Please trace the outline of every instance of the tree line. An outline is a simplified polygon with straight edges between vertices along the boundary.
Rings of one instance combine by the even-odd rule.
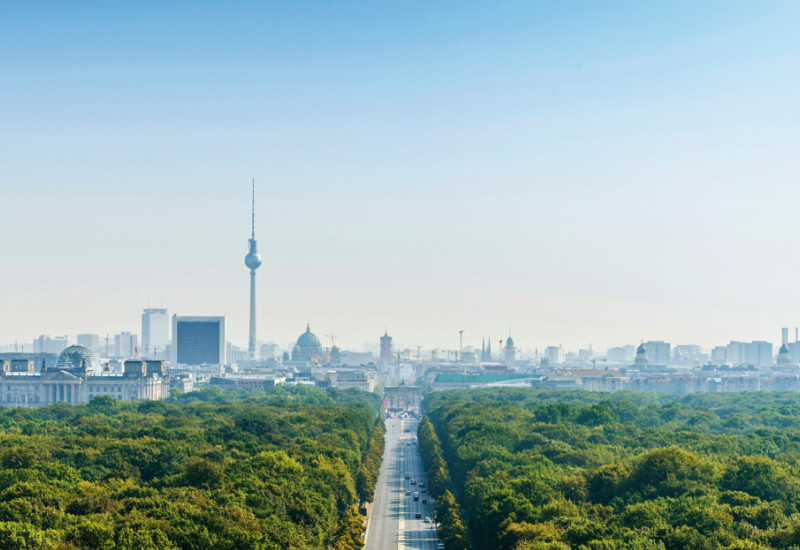
[[[432,393],[423,404],[428,417],[420,424],[420,448],[432,483],[438,471],[437,490],[451,490],[463,510],[456,523],[465,520],[469,541],[476,550],[583,549],[592,550],[770,549],[800,547],[800,395],[789,393],[701,394],[682,397],[624,392],[609,394],[547,390],[487,389]]]
[[[428,479],[428,487],[429,493],[435,500],[435,508],[436,520],[440,527],[438,533],[448,550],[466,550],[469,546],[466,528],[462,521],[460,508],[452,492],[452,484],[448,467],[442,453],[440,442],[428,417],[423,417],[418,427],[418,435],[419,449]]]

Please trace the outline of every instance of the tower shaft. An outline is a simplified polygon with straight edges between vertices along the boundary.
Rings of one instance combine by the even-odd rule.
[[[250,269],[250,305],[249,328],[249,336],[248,355],[249,359],[254,360],[257,358],[256,351],[256,269]]]

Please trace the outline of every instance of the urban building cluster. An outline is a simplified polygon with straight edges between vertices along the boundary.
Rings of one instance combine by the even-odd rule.
[[[503,339],[482,338],[481,347],[463,346],[464,331],[458,331],[458,349],[396,348],[387,330],[379,339],[379,357],[370,352],[339,349],[332,334],[330,346],[324,347],[308,325],[298,338],[283,349],[275,342],[259,342],[256,329],[256,271],[262,264],[255,237],[255,190],[253,186],[252,226],[245,263],[250,272],[249,334],[246,350],[226,341],[226,317],[170,315],[165,307],[143,309],[140,335],[124,331],[113,335],[78,334],[75,343],[67,336],[40,335],[26,351],[15,344],[13,352],[0,353],[0,405],[33,406],[59,402],[84,403],[101,394],[124,400],[165,398],[171,388],[186,392],[205,384],[231,388],[262,389],[279,384],[305,384],[325,388],[358,389],[369,392],[383,386],[394,404],[419,401],[421,391],[501,385],[523,385],[610,392],[628,390],[676,393],[778,390],[800,391],[800,332],[796,328],[794,341],[789,342],[789,329],[783,328],[779,353],[774,353],[773,344],[765,341],[733,342],[706,350],[697,345],[677,345],[655,340],[608,349],[606,354],[596,354],[590,346],[573,353],[555,345],[522,353],[510,333]]]

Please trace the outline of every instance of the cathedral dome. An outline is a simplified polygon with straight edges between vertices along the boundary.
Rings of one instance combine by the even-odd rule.
[[[56,369],[74,369],[81,368],[85,361],[86,370],[90,372],[99,372],[101,368],[100,361],[94,352],[88,348],[78,345],[67,347],[58,357],[55,366]]]
[[[506,343],[505,347],[509,349],[512,348],[514,348],[515,344],[513,338],[510,336],[509,336],[506,341]]]
[[[292,352],[292,361],[310,361],[319,357],[322,353],[322,347],[318,338],[310,330],[310,326],[307,326],[306,332],[300,335]]]
[[[297,347],[304,349],[321,349],[321,344],[317,336],[313,334],[310,330],[310,326],[307,326],[307,331],[298,338],[297,343]]]
[[[646,353],[646,349],[643,343],[637,348],[636,355],[637,353],[637,355]]]

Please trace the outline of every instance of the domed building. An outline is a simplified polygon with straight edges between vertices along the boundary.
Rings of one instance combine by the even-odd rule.
[[[777,364],[783,366],[791,364],[791,359],[789,351],[787,345],[784,343],[780,348],[779,352],[777,356]]]
[[[292,361],[301,362],[307,362],[319,359],[323,356],[323,349],[319,340],[310,330],[310,323],[306,330],[298,339],[292,351]]]
[[[48,366],[43,360],[40,372],[35,372],[31,361],[27,369],[13,369],[8,361],[0,359],[0,405],[15,406],[33,406],[48,405],[59,402],[74,403],[86,403],[99,396],[108,395],[120,400],[156,400],[168,397],[170,386],[165,363],[161,361],[125,360],[123,373],[104,372],[95,353],[84,346],[70,346],[60,353],[54,366]]]
[[[90,373],[100,373],[102,370],[100,362],[96,354],[90,349],[79,345],[75,345],[64,349],[58,357],[55,366],[55,370],[59,370],[80,369],[85,367],[86,371]]]
[[[646,368],[648,364],[648,359],[646,349],[643,343],[641,343],[636,352],[635,361],[635,367],[640,368]]]

